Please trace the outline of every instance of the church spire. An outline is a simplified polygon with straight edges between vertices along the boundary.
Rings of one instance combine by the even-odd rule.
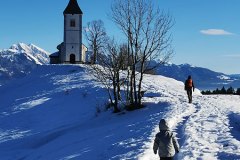
[[[66,8],[63,13],[64,14],[83,14],[83,13],[80,8],[78,4],[77,0],[70,0],[67,7]]]

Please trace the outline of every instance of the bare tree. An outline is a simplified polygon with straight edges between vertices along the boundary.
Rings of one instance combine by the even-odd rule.
[[[93,52],[93,56],[90,63],[95,64],[97,60],[97,56],[101,53],[104,48],[104,47],[106,44],[108,39],[107,36],[105,29],[104,24],[102,20],[93,20],[95,21],[88,22],[87,25],[84,30],[85,36],[89,43],[89,45],[91,48]]]
[[[150,69],[157,66],[150,66],[148,62],[152,60],[161,59],[160,64],[166,62],[171,56],[173,52],[171,45],[171,37],[170,30],[173,25],[171,16],[160,11],[159,8],[154,8],[152,2],[148,0],[115,0],[113,4],[111,9],[112,13],[111,15],[113,20],[121,30],[124,34],[128,42],[128,50],[129,60],[132,60],[128,64],[131,70],[130,77],[130,82],[129,101],[130,105],[136,108],[141,107],[142,91],[141,92],[143,77],[145,72]]]
[[[123,58],[125,58],[124,56],[123,47],[120,47],[114,40],[110,40],[107,35],[104,26],[103,22],[100,20],[96,21],[93,21],[88,23],[86,28],[85,29],[85,35],[93,51],[93,56],[92,63],[93,65],[89,65],[91,74],[96,78],[97,82],[98,81],[106,87],[108,92],[109,98],[111,105],[113,105],[115,113],[120,111],[118,108],[118,104],[121,99],[121,84],[122,84],[120,80],[120,70],[125,66],[123,65],[124,61]],[[98,61],[98,65],[94,65],[97,61]]]
[[[121,86],[123,85],[123,81],[125,81],[120,78],[120,73],[122,69],[124,66],[124,58],[123,54],[122,47],[116,43],[115,42],[114,40],[109,40],[107,44],[106,51],[105,49],[104,54],[100,54],[98,57],[98,61],[100,65],[92,65],[90,66],[92,75],[99,81],[108,88],[109,98],[111,100],[111,104],[113,105],[115,113],[120,111],[118,107],[119,101],[121,101]]]

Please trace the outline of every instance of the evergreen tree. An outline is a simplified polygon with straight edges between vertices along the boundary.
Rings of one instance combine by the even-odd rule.
[[[240,95],[240,88],[238,88],[236,92],[237,95]]]
[[[214,90],[213,89],[212,94],[217,94],[217,92],[218,91]]]
[[[226,94],[227,92],[224,86],[223,86],[220,92],[220,94]]]
[[[217,88],[216,90],[216,94],[220,94],[220,90]]]
[[[233,87],[230,86],[227,90],[227,94],[234,94],[235,91],[234,91]]]
[[[210,90],[207,90],[206,93],[208,95],[212,94]]]

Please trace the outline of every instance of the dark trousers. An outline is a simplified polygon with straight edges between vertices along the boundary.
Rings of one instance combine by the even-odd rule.
[[[160,160],[173,160],[173,157],[160,157]]]
[[[192,89],[187,89],[187,93],[189,101],[189,103],[192,103]]]

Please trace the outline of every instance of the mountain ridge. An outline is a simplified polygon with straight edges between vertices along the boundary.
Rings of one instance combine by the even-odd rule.
[[[162,65],[155,70],[155,74],[160,75],[161,75],[172,78],[183,82],[187,79],[188,75],[191,75],[195,83],[197,88],[204,89],[213,89],[220,88],[224,86],[227,87],[231,86],[235,88],[240,87],[240,76],[229,75],[224,73],[213,71],[207,68],[199,67],[188,64],[182,64],[178,65],[174,64],[168,64]]]
[[[31,70],[35,68],[39,65],[49,64],[49,54],[48,52],[33,44],[17,43],[19,44],[14,44],[8,49],[6,49],[0,50],[0,85],[3,84],[12,79],[24,76],[31,72]]]
[[[49,53],[43,49],[33,44],[17,43],[19,44],[14,44],[8,49],[0,50],[0,85],[3,84],[12,79],[24,76],[31,72],[32,69],[36,68],[37,65],[42,65],[49,64]],[[199,67],[192,65],[187,63],[178,65],[173,63],[167,63],[155,69],[155,74],[164,76],[176,79],[176,80],[184,82],[188,75],[192,75],[196,87],[200,89],[213,89],[220,88],[224,86],[229,87],[231,86],[235,88],[240,88],[240,74],[235,74],[231,75],[213,71],[207,68]],[[150,65],[154,65],[158,62],[152,61]]]

